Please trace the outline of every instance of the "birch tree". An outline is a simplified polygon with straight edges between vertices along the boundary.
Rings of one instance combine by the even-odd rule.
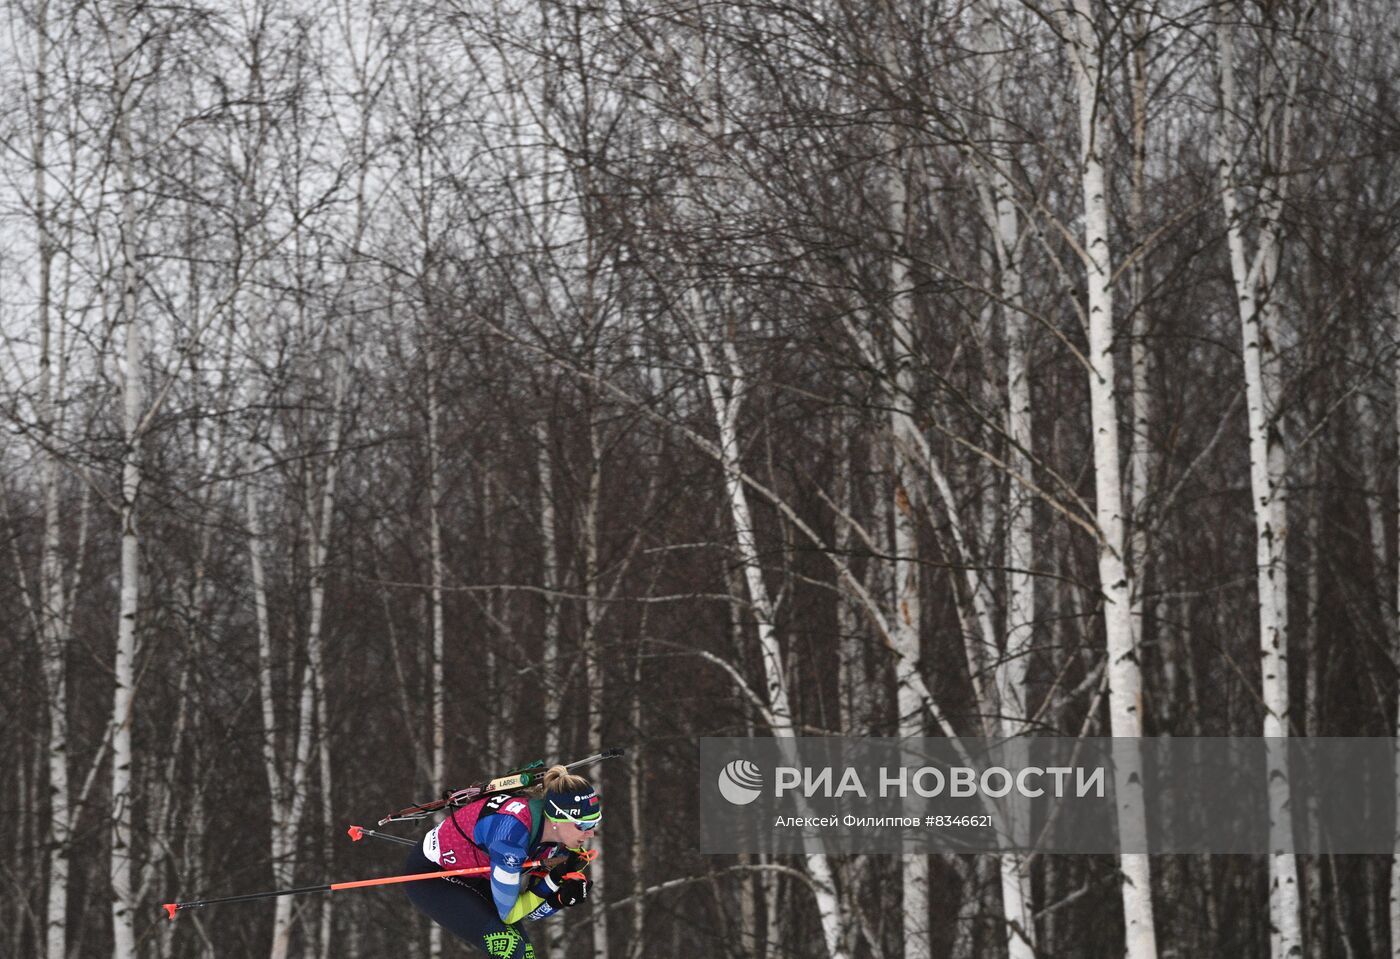
[[[963,7],[892,0],[705,8],[615,0],[414,7],[408,20],[370,1],[320,10],[285,0],[221,10],[10,0],[0,42],[0,201],[0,513],[10,574],[0,584],[0,837],[0,950],[7,955],[258,955],[387,955],[411,941],[446,955],[449,936],[387,894],[206,910],[158,927],[141,902],[388,871],[391,849],[337,844],[342,818],[373,814],[527,745],[566,756],[585,739],[628,746],[628,764],[604,768],[608,868],[604,900],[533,933],[579,954],[1004,955],[1154,955],[1155,937],[1189,955],[1375,953],[1400,924],[1400,861],[1326,856],[1294,862],[1308,902],[1290,906],[1286,852],[1264,873],[1246,856],[1164,860],[1025,857],[706,859],[693,847],[693,739],[702,735],[1135,733],[1212,734],[1288,730],[1287,659],[1306,654],[1302,730],[1311,736],[1394,732],[1395,528],[1394,313],[1399,67],[1383,3],[1157,4],[1030,0]],[[489,727],[457,722],[478,692],[502,710]]]
[[[329,749],[329,743],[314,741],[317,728],[327,737],[324,706],[318,709],[317,677],[325,673],[324,622],[327,582],[327,561],[336,505],[338,464],[349,375],[348,358],[342,350],[331,361],[331,404],[327,443],[328,459],[319,483],[307,484],[304,520],[309,576],[304,666],[294,688],[296,693],[295,722],[286,757],[278,753],[277,690],[273,668],[273,640],[268,614],[267,585],[262,556],[263,527],[257,492],[251,485],[245,494],[251,572],[259,638],[264,761],[273,800],[271,835],[274,881],[289,886],[295,878],[315,748]],[[292,905],[279,899],[274,919],[271,956],[282,959],[290,954],[293,917]]]
[[[725,340],[714,346],[700,338],[695,345],[700,357],[706,391],[715,416],[727,503],[733,528],[737,562],[742,570],[757,635],[767,707],[767,720],[774,735],[781,739],[793,739],[797,734],[788,695],[785,660],[776,630],[775,612],[761,566],[747,492],[743,481],[738,424],[746,383],[733,342]],[[841,957],[839,918],[830,861],[824,854],[808,854],[806,858],[811,874],[820,924],[828,956]],[[724,356],[722,367],[717,356]]]
[[[1008,739],[1027,732],[1031,708],[1027,686],[1036,617],[1035,588],[1034,495],[1027,484],[1033,474],[1034,443],[1030,375],[1030,323],[1023,300],[1025,243],[1013,174],[1015,167],[1005,105],[1005,57],[998,53],[1010,46],[998,18],[989,12],[980,26],[980,41],[989,58],[986,82],[988,155],[975,161],[974,168],[981,175],[987,219],[991,228],[997,286],[1003,317],[1006,354],[1006,459],[1009,475],[1005,480],[1006,498],[1005,583],[1005,627],[996,667],[996,701],[983,704],[983,713],[1000,715],[998,734]],[[1009,959],[1031,959],[1036,940],[1029,860],[1022,854],[1004,853],[999,860]]]
[[[1254,511],[1264,736],[1273,739],[1289,736],[1287,541],[1288,521],[1286,478],[1288,463],[1282,395],[1282,289],[1279,281],[1283,236],[1282,214],[1288,186],[1287,169],[1293,157],[1293,117],[1302,62],[1297,35],[1312,14],[1311,7],[1282,13],[1292,24],[1278,23],[1267,13],[1262,42],[1272,50],[1260,84],[1258,122],[1261,175],[1256,184],[1254,213],[1247,212],[1241,197],[1245,145],[1240,129],[1240,92],[1237,88],[1234,31],[1228,6],[1216,29],[1220,110],[1216,147],[1221,200],[1225,215],[1230,264],[1241,328],[1249,431],[1250,486]],[[1287,750],[1276,748],[1269,753],[1270,877],[1271,954],[1276,958],[1303,954],[1301,906],[1296,857],[1283,851],[1293,843]],[[1255,233],[1253,252],[1248,249],[1248,232]]]
[[[898,133],[891,134],[891,163],[887,178],[888,199],[890,324],[888,355],[892,485],[888,497],[893,530],[894,638],[898,655],[895,680],[898,733],[904,739],[924,736],[924,708],[910,673],[917,671],[922,660],[922,609],[918,526],[916,510],[920,486],[915,458],[923,438],[915,420],[915,366],[917,362],[913,318],[913,273],[910,262],[916,204],[909,179],[918,163]],[[916,852],[903,855],[901,865],[903,936],[905,955],[913,958],[930,956],[929,858]],[[892,78],[901,76],[896,45],[896,19],[891,10],[882,49],[886,69]]]
[[[115,656],[113,665],[114,687],[111,725],[113,730],[111,795],[114,808],[111,829],[112,846],[110,874],[115,956],[133,956],[136,948],[136,865],[133,830],[136,799],[132,786],[135,761],[132,734],[134,720],[138,617],[140,597],[140,546],[138,528],[138,498],[142,481],[142,416],[145,411],[143,334],[138,307],[139,269],[135,158],[132,146],[131,115],[135,107],[131,68],[134,49],[129,12],[124,2],[118,2],[114,12],[113,85],[116,157],[120,193],[121,313],[124,325],[123,410],[124,450],[122,460],[120,527],[120,602]]]
[[[1110,728],[1115,739],[1143,736],[1141,659],[1131,618],[1131,571],[1126,567],[1127,545],[1119,445],[1119,403],[1116,385],[1113,276],[1115,272],[1108,206],[1106,97],[1104,61],[1106,53],[1098,4],[1093,0],[1071,0],[1055,10],[1068,57],[1076,93],[1083,216],[1082,244],[1078,249],[1087,284],[1085,309],[1089,349],[1084,361],[1088,374],[1093,447],[1097,560],[1107,642]],[[1155,959],[1157,953],[1150,861],[1145,853],[1121,853],[1125,953],[1129,959]],[[1139,774],[1120,761],[1114,771],[1119,829],[1126,843],[1145,840],[1143,783]]]
[[[50,67],[55,27],[48,0],[41,0],[33,9],[34,56],[32,98],[33,221],[37,240],[37,324],[39,335],[38,374],[35,419],[41,446],[43,514],[39,567],[37,604],[32,607],[40,651],[40,665],[47,701],[46,789],[49,803],[46,902],[43,908],[43,956],[62,957],[66,952],[69,877],[74,808],[70,781],[69,672],[67,665],[76,594],[81,582],[81,564],[73,564],[70,577],[63,561],[61,498],[65,468],[60,451],[63,424],[59,412],[68,378],[69,358],[62,305],[54,302],[55,261],[62,242],[72,243],[71,231],[64,237],[49,201],[50,169],[50,119],[56,112],[51,90]],[[79,543],[86,537],[89,495],[85,485]]]

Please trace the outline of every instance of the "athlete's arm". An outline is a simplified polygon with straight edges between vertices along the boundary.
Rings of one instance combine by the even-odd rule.
[[[540,920],[586,900],[591,882],[582,877],[581,869],[587,861],[584,857],[571,851],[569,857],[546,874],[535,874],[520,895],[505,922],[510,923],[522,920]]]
[[[502,918],[505,923],[512,924],[524,920],[536,920],[544,918],[556,912],[555,908],[551,906],[536,892],[536,885],[521,892],[515,902],[509,914]]]
[[[474,831],[474,842],[488,852],[491,865],[490,881],[494,903],[502,920],[507,922],[520,894],[522,875],[521,867],[526,858],[529,835],[528,827],[512,815],[494,815],[481,817]]]

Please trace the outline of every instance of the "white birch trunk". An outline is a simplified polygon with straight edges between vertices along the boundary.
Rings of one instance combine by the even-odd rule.
[[[744,377],[733,342],[726,338],[721,344],[725,368],[721,372],[704,331],[704,310],[698,291],[693,287],[688,297],[689,314],[697,329],[696,345],[702,362],[703,378],[716,420],[720,464],[723,472],[727,502],[734,531],[736,552],[750,599],[757,635],[764,678],[765,718],[776,738],[796,738],[796,731],[787,691],[785,666],[775,625],[774,608],[764,581],[744,481],[737,425],[744,389]],[[831,865],[825,854],[807,854],[806,859],[827,954],[833,959],[842,959],[839,909]],[[722,113],[716,98],[715,75],[706,72],[704,43],[699,41],[697,61],[703,76],[700,86],[704,101],[714,104],[709,120],[711,139],[720,131]],[[771,902],[767,913],[771,927],[776,918]]]
[[[338,317],[334,322],[345,327],[338,337],[327,335],[326,340],[336,343],[333,364],[334,383],[329,442],[319,510],[314,510],[308,494],[308,557],[310,565],[310,619],[308,625],[308,673],[313,696],[317,735],[315,745],[318,758],[322,815],[327,824],[334,818],[332,798],[336,793],[331,748],[328,699],[323,664],[323,628],[327,555],[334,524],[337,473],[344,422],[345,397],[351,370],[350,355],[353,318]],[[369,216],[367,192],[370,158],[371,115],[377,95],[369,89],[373,82],[376,21],[355,25],[350,7],[346,5],[341,26],[356,80],[357,127],[352,154],[356,163],[355,213],[349,246],[349,257],[335,302],[338,306],[348,287],[352,301],[357,298],[356,284],[362,264],[362,243]],[[319,959],[329,959],[334,923],[335,898],[327,896],[321,900],[317,944]]]
[[[895,593],[894,642],[899,655],[896,664],[896,703],[898,711],[898,735],[904,739],[924,736],[923,699],[918,693],[915,681],[921,658],[921,604],[917,522],[914,506],[917,475],[912,452],[920,448],[922,438],[914,418],[914,392],[912,311],[912,279],[907,247],[910,211],[901,161],[889,178],[891,233],[897,247],[890,258],[892,391],[889,397],[893,474],[891,506],[894,547],[893,569]],[[929,884],[929,860],[926,854],[916,852],[901,857],[903,946],[906,959],[922,959],[930,955]]]
[[[764,680],[765,719],[776,738],[795,738],[797,734],[788,696],[785,665],[775,624],[775,609],[764,580],[745,487],[737,425],[746,381],[732,340],[722,339],[723,370],[717,363],[703,320],[705,312],[698,290],[693,286],[687,298],[689,316],[696,329],[696,347],[701,361],[704,383],[717,423],[719,462],[723,471],[726,499],[734,529],[735,550],[747,589],[756,630]],[[840,916],[831,864],[825,855],[813,852],[805,857],[827,954],[833,959],[846,959],[841,951]],[[722,111],[717,96],[715,75],[707,71],[703,39],[697,41],[697,62],[702,74],[700,89],[702,100],[711,105],[708,133],[713,141],[720,132]],[[766,910],[771,932],[778,916],[771,899]],[[695,144],[703,152],[705,144]],[[770,936],[769,949],[775,940]]]
[[[47,904],[44,915],[44,935],[46,956],[61,959],[66,955],[67,903],[73,816],[68,767],[69,737],[66,657],[69,618],[65,602],[60,562],[59,497],[60,466],[51,454],[46,460],[44,539],[40,586],[42,662],[48,704],[47,785],[51,825],[47,839]]]
[[[442,497],[440,411],[438,394],[436,345],[430,341],[426,343],[429,482],[432,644],[430,658],[430,700],[431,772],[430,795],[440,795],[446,787],[446,735],[444,662],[445,658],[444,581],[445,570],[442,541],[441,504]],[[443,928],[435,921],[429,927],[429,955],[434,959],[440,959],[443,947]]]
[[[304,763],[291,766],[285,778],[282,773],[275,711],[276,689],[265,570],[262,559],[261,521],[254,487],[251,482],[245,492],[245,503],[249,540],[249,552],[253,599],[258,636],[259,662],[259,693],[262,723],[262,753],[270,794],[270,851],[274,882],[290,884],[289,875],[290,850],[295,847],[297,836],[291,820],[290,791],[300,787],[292,785],[303,778]],[[288,938],[292,904],[284,906],[279,899],[274,911],[273,938],[273,956],[277,955],[277,944]]]
[[[118,3],[115,16],[116,56],[113,81],[117,115],[117,160],[121,193],[122,316],[125,323],[123,415],[125,445],[122,468],[119,620],[113,670],[111,809],[111,860],[109,869],[114,956],[122,958],[135,956],[136,880],[133,828],[133,731],[139,595],[139,542],[137,528],[137,502],[142,478],[140,421],[144,401],[142,332],[137,311],[138,281],[134,157],[131,138],[130,59],[133,53],[128,12],[124,3]]]
[[[740,895],[748,901],[741,906],[741,922],[752,922],[742,928],[739,947],[763,956],[771,945],[779,942],[779,918],[772,906],[776,899],[777,874],[762,868],[755,868],[742,873]],[[742,575],[726,558],[721,570],[729,598],[730,645],[736,661],[742,661],[745,642],[745,588]],[[767,717],[767,713],[757,707],[750,698],[741,703],[744,737],[753,737],[760,734]],[[762,854],[740,855],[740,863],[762,866],[770,858]],[[761,931],[757,919],[761,914],[763,922]]]
[[[539,519],[542,548],[541,577],[545,595],[542,665],[544,688],[557,694],[543,697],[541,706],[545,731],[545,754],[548,758],[561,756],[560,713],[558,664],[560,621],[560,603],[555,593],[559,590],[559,566],[549,429],[547,423],[542,420],[536,423],[537,463],[539,482]]]
[[[908,191],[905,144],[900,134],[888,135],[891,165],[886,177],[888,193],[887,224],[890,239],[889,282],[891,325],[889,341],[889,393],[892,481],[889,507],[892,520],[894,608],[892,636],[895,652],[897,735],[904,739],[924,736],[921,660],[922,616],[918,551],[918,526],[914,506],[917,497],[915,451],[925,449],[924,439],[914,418],[913,282],[909,248],[913,215]],[[902,946],[905,959],[926,959],[930,954],[931,942],[929,908],[930,865],[928,855],[914,850],[901,858],[901,886]],[[897,21],[893,9],[889,11],[888,34],[880,45],[884,64],[891,77],[902,73],[893,42]],[[954,508],[951,499],[944,499],[950,515]],[[930,455],[926,466],[934,466]]]
[[[339,453],[343,426],[343,411],[349,371],[348,357],[341,353],[335,359],[335,376],[332,418],[325,471],[318,510],[313,513],[308,502],[308,554],[310,578],[310,617],[308,625],[308,660],[307,677],[310,681],[302,690],[311,689],[315,717],[316,739],[323,816],[328,823],[332,817],[331,796],[335,793],[323,656],[323,630],[326,584],[326,562],[333,528]],[[321,951],[328,948],[333,915],[332,898],[326,897],[321,904],[319,942]]]
[[[331,748],[327,690],[324,669],[315,673],[315,688],[317,747],[322,822],[326,824],[334,822],[333,798],[336,793]],[[334,929],[334,907],[336,900],[332,897],[324,897],[320,903],[320,918],[316,944],[316,953],[319,959],[329,959]],[[329,846],[330,837],[324,834],[320,837],[322,850],[321,863],[327,868],[334,864],[333,850]],[[324,572],[321,572],[321,589],[324,593]],[[319,635],[320,625],[317,621],[317,630]]]
[[[734,529],[736,552],[745,580],[758,637],[770,727],[777,738],[793,738],[797,735],[788,697],[785,667],[775,625],[774,609],[763,576],[743,476],[738,433],[738,417],[742,402],[744,380],[732,342],[724,341],[725,375],[721,374],[710,346],[702,339],[697,343],[702,360],[705,383],[716,418],[727,502]],[[840,949],[840,922],[832,870],[826,855],[809,853],[806,857],[827,954],[834,959],[843,959]],[[691,314],[699,318],[698,304]]]
[[[40,334],[38,428],[44,440],[43,461],[44,518],[39,584],[38,628],[41,668],[47,700],[47,789],[50,827],[45,841],[47,882],[43,910],[43,956],[58,959],[65,957],[71,833],[70,791],[68,762],[67,621],[60,551],[60,484],[62,473],[55,440],[55,394],[53,371],[51,291],[54,246],[50,231],[47,198],[48,25],[48,2],[41,0],[35,7],[34,186],[34,215],[38,238],[38,322]]]
[[[1000,736],[1008,738],[1025,733],[1028,714],[1026,686],[1036,613],[1034,587],[1033,493],[1016,477],[1032,477],[1033,423],[1029,368],[1029,322],[1023,308],[1020,224],[1009,173],[1013,161],[1004,145],[1010,141],[1003,116],[1001,56],[993,56],[990,83],[989,135],[994,155],[991,179],[996,259],[1005,326],[1007,357],[1007,461],[1014,475],[1006,480],[1006,622],[1003,648],[997,670],[997,708],[1001,717]],[[1027,857],[1014,852],[1000,855],[1001,898],[1009,959],[1033,959],[1036,944],[1031,877]],[[1005,49],[997,23],[988,19],[988,50]],[[1015,824],[1007,822],[1007,831],[1015,834]]]
[[[1103,114],[1106,104],[1101,88],[1101,52],[1095,28],[1095,4],[1090,0],[1072,0],[1059,10],[1077,92],[1084,223],[1083,258],[1087,280],[1089,386],[1095,481],[1095,516],[1099,534],[1098,563],[1107,641],[1110,726],[1115,739],[1142,736],[1140,660],[1131,619],[1132,588],[1125,560],[1127,542],[1123,509],[1114,362],[1113,266],[1103,153],[1107,139]],[[1155,959],[1157,953],[1149,858],[1144,853],[1120,854],[1126,959]],[[1143,785],[1130,755],[1114,769],[1120,834],[1127,841],[1146,839]]]
[[[843,590],[836,601],[839,637],[837,730],[844,735],[877,735],[884,732],[877,721],[879,696],[888,688],[887,677],[879,667],[872,669],[866,658],[871,637],[856,601]],[[861,902],[864,879],[872,867],[869,857],[849,856],[838,862],[845,867],[838,874],[842,881],[841,912],[843,949],[854,956],[865,925]],[[857,429],[856,422],[839,415],[834,422],[835,442],[839,451],[837,505],[842,515],[853,517],[857,498],[857,471],[855,458],[861,452],[851,440]],[[884,563],[871,561],[866,571],[868,594],[890,593],[884,599],[894,608],[893,591],[882,588],[881,578],[887,571]],[[851,523],[837,523],[832,545],[837,555],[850,555],[856,536]],[[880,541],[889,539],[888,523],[878,522],[874,524],[873,556],[890,556],[891,548]],[[868,464],[872,473],[880,473],[886,466],[883,453],[872,447],[866,453],[875,463]],[[893,575],[888,580],[893,588]]]
[[[869,734],[874,713],[871,693],[877,682],[868,672],[866,665],[866,650],[868,638],[859,613],[853,601],[843,593],[838,598],[836,612],[840,647],[838,657],[838,701],[836,728],[844,735]],[[856,424],[838,416],[834,425],[835,441],[839,450],[837,505],[843,514],[852,516],[855,500],[856,473],[854,459],[856,452],[850,438]],[[833,548],[838,555],[849,555],[855,538],[849,524],[838,523],[833,536]]]
[[[150,849],[165,851],[165,857],[149,856],[142,869],[138,900],[147,900],[154,883],[161,881],[169,865],[185,877],[192,871],[190,831],[181,829],[177,836],[173,827],[188,813],[180,805],[188,796],[176,787],[187,742],[193,744],[195,769],[198,762],[199,715],[193,707],[201,697],[198,665],[205,661],[205,636],[208,631],[209,566],[215,531],[214,524],[204,524],[199,532],[199,547],[187,588],[183,653],[174,732],[166,748],[165,769],[154,778],[162,790],[156,814],[147,820],[152,823]],[[228,447],[228,431],[221,429],[210,439],[198,418],[191,425],[191,446],[206,483],[200,502],[204,515],[212,515],[221,498],[221,485],[211,480],[222,472]],[[211,407],[226,411],[228,404],[233,337],[227,337],[222,361],[223,385]],[[205,388],[202,344],[191,343],[188,355],[190,374],[198,391]],[[186,281],[191,312],[198,315],[200,308],[200,274],[194,261],[188,265]],[[164,923],[157,929],[155,955],[161,957],[172,955],[176,930],[173,923]],[[186,204],[186,240],[194,248],[194,220]]]
[[[1132,613],[1135,646],[1142,649],[1145,639],[1145,627],[1151,612],[1145,599],[1149,566],[1148,517],[1146,507],[1153,460],[1150,438],[1153,399],[1150,386],[1151,356],[1147,343],[1149,315],[1145,304],[1146,274],[1142,256],[1137,256],[1129,268],[1129,299],[1133,309],[1132,333],[1130,345],[1132,428],[1129,450],[1129,496],[1128,513],[1132,522],[1128,556],[1133,578]],[[1130,208],[1132,228],[1136,237],[1142,236],[1146,228],[1145,201],[1148,42],[1141,14],[1135,13],[1135,39],[1131,73],[1133,130],[1132,185]],[[1175,708],[1173,693],[1176,664],[1173,655],[1163,655],[1166,691],[1162,698],[1163,710],[1169,712]]]
[[[1279,307],[1275,281],[1281,253],[1281,224],[1284,183],[1278,173],[1267,174],[1260,188],[1260,220],[1253,264],[1246,250],[1243,216],[1237,190],[1241,149],[1232,115],[1236,105],[1233,44],[1228,26],[1221,24],[1217,31],[1222,116],[1217,132],[1222,202],[1227,222],[1227,241],[1241,324],[1249,434],[1250,482],[1255,518],[1264,737],[1278,740],[1289,735],[1286,531],[1287,523],[1285,476],[1287,465],[1278,400],[1281,388]],[[1295,856],[1282,851],[1291,845],[1292,822],[1286,744],[1268,751],[1267,769],[1270,816],[1270,883],[1271,955],[1276,959],[1302,955],[1301,900]],[[1291,109],[1297,74],[1295,66],[1281,104],[1275,86],[1266,80],[1261,111],[1266,137],[1278,137],[1278,143],[1266,142],[1266,153],[1276,161],[1287,153]],[[1282,108],[1281,133],[1272,130],[1272,117]]]
[[[921,630],[921,613],[916,521],[908,493],[913,487],[913,471],[907,457],[895,453],[895,484],[892,495],[894,542],[894,569],[896,597],[895,639],[900,655],[896,663],[896,703],[899,714],[898,734],[902,739],[924,736],[922,701],[909,680],[908,673],[918,668]],[[930,955],[929,884],[930,866],[927,854],[916,851],[901,857],[901,870],[903,955],[908,959],[921,959]],[[909,428],[908,411],[892,412],[896,434]]]
[[[280,887],[294,884],[313,742],[315,671],[319,666],[319,656],[313,657],[308,635],[308,660],[301,675],[297,700],[295,732],[291,748],[290,768],[282,779],[283,793],[274,804],[271,826],[273,832],[271,848],[274,885]],[[289,896],[276,899],[270,959],[286,959],[289,955],[295,904]]]
[[[313,748],[328,751],[324,688],[319,682],[323,670],[322,637],[325,585],[325,566],[334,515],[337,467],[348,375],[348,360],[343,356],[337,358],[327,466],[320,491],[319,511],[313,512],[308,501],[308,560],[310,565],[309,618],[307,637],[307,661],[301,677],[297,702],[295,736],[290,760],[284,772],[277,739],[274,707],[276,696],[272,659],[272,642],[267,614],[266,581],[261,555],[261,533],[255,493],[249,488],[246,498],[255,609],[257,613],[260,657],[260,691],[263,725],[263,756],[272,799],[270,826],[271,853],[274,883],[279,887],[293,884]],[[286,959],[290,951],[293,911],[289,896],[275,900],[271,959]],[[330,763],[323,757],[318,772],[323,779],[331,777]],[[313,730],[319,724],[323,742],[313,742]],[[325,781],[323,790],[333,789],[333,784]]]

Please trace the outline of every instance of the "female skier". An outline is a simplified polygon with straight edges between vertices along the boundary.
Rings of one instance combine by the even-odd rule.
[[[588,860],[581,848],[601,822],[601,799],[585,778],[570,774],[562,765],[546,770],[540,787],[517,793],[499,793],[462,806],[426,835],[405,861],[405,874],[490,865],[490,877],[448,877],[405,884],[412,904],[458,937],[497,959],[534,959],[534,948],[520,925],[522,920],[536,920],[585,901],[591,884],[581,871]],[[552,868],[521,874],[526,860],[543,860],[563,854],[568,858]]]

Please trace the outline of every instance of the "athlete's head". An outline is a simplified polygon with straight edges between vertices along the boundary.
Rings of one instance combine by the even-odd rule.
[[[545,827],[541,838],[562,842],[566,847],[575,848],[584,844],[601,822],[602,810],[600,797],[590,783],[583,777],[570,774],[564,766],[553,766],[543,774]]]

